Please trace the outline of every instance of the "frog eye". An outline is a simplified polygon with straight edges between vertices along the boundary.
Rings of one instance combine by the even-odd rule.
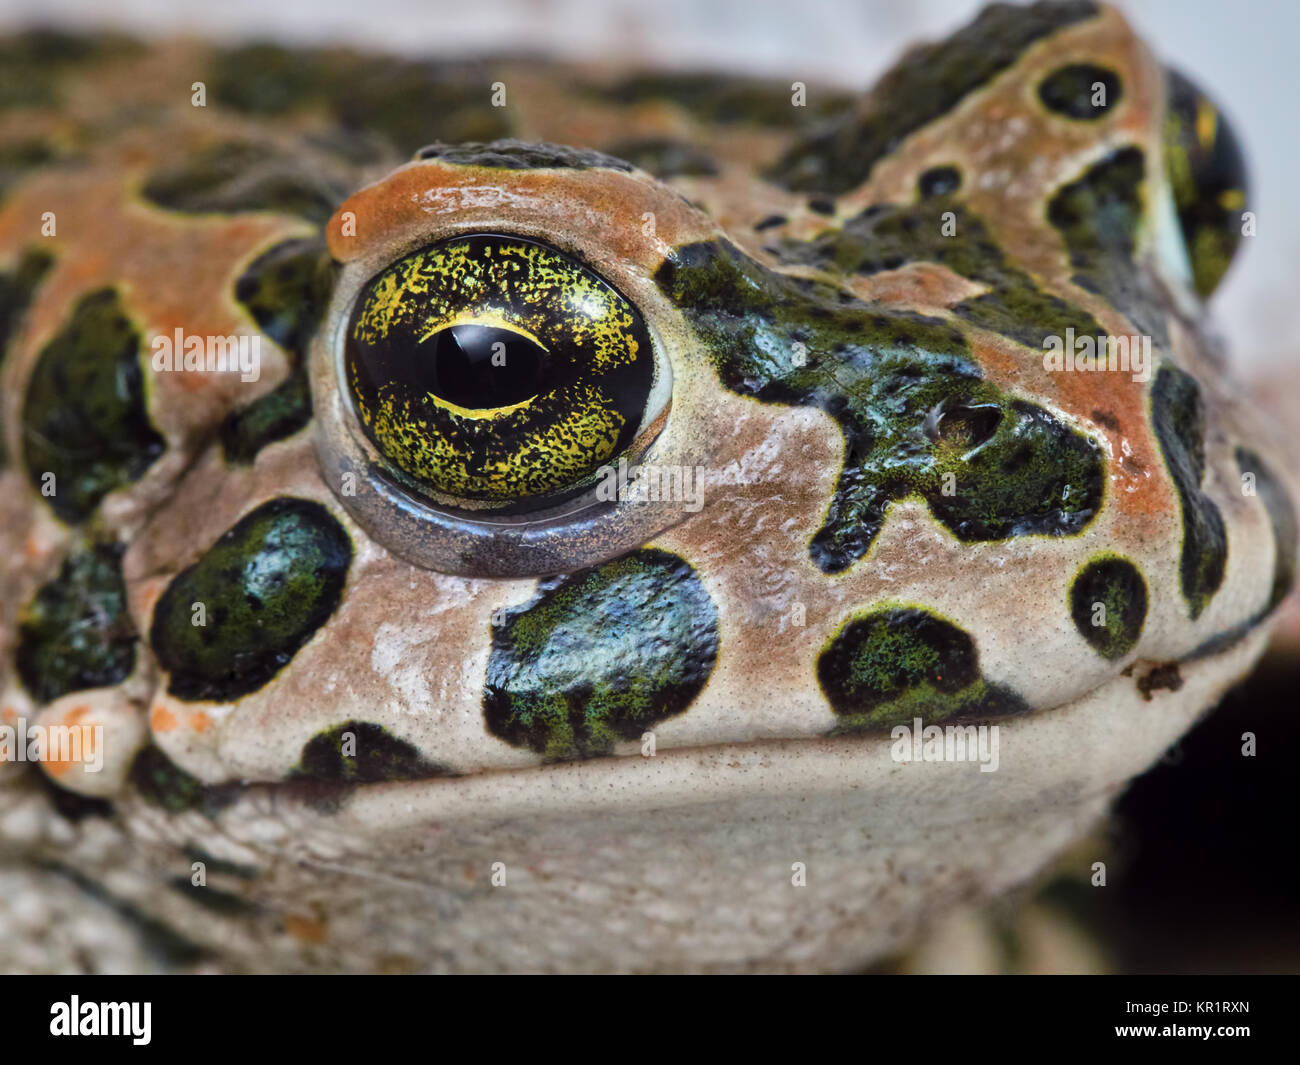
[[[676,495],[627,493],[628,480],[643,466],[691,467],[696,437],[673,419],[674,372],[673,321],[655,301],[650,279],[621,259],[606,263],[605,244],[530,230],[525,235],[490,229],[430,233],[421,226],[408,233],[381,230],[373,245],[340,266],[325,322],[310,353],[314,440],[322,476],[344,508],[374,541],[407,562],[443,572],[474,576],[540,576],[574,571],[636,548],[681,519],[686,503]]]
[[[609,283],[571,256],[536,241],[498,234],[472,234],[430,244],[400,258],[374,276],[357,297],[344,334],[342,371],[349,397],[364,434],[403,486],[450,506],[531,508],[590,488],[599,471],[636,447],[658,412],[647,409],[656,375],[653,345],[638,309]]]
[[[1247,176],[1243,155],[1234,132],[1218,108],[1195,84],[1175,70],[1167,71],[1168,102],[1164,130],[1164,153],[1175,205],[1196,291],[1204,298],[1214,291],[1227,269],[1240,242],[1247,191]]]

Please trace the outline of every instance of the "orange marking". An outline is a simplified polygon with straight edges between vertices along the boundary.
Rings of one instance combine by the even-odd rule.
[[[0,710],[0,718],[11,724],[17,723],[17,712],[11,707],[6,707],[2,710]]]
[[[287,932],[301,943],[308,944],[320,944],[326,941],[327,935],[327,922],[323,919],[296,914],[290,914],[285,916],[285,927]]]
[[[326,228],[332,257],[344,262],[359,258],[402,232],[427,231],[442,217],[489,222],[499,217],[504,203],[522,219],[543,232],[569,232],[574,216],[589,220],[584,240],[598,246],[609,259],[620,259],[649,271],[657,267],[671,247],[714,236],[713,223],[685,202],[676,192],[643,178],[616,171],[596,170],[581,171],[555,170],[511,171],[471,166],[455,166],[429,161],[408,164],[378,183],[363,188],[343,203]],[[643,231],[643,216],[647,211],[655,216],[655,236]],[[343,221],[348,213],[355,215],[355,236],[344,235]]]
[[[150,720],[150,728],[155,733],[164,733],[172,731],[177,725],[177,720],[174,714],[164,706],[158,705],[153,708]]]
[[[96,748],[94,727],[90,725],[80,725],[81,738],[80,763],[85,763],[94,761],[96,756]],[[50,776],[57,778],[64,776],[75,765],[79,763],[71,759],[49,759],[47,751],[47,757],[42,763],[45,770]],[[67,747],[66,753],[75,753]],[[88,706],[80,709],[89,710]]]
[[[201,710],[193,713],[190,717],[189,723],[191,727],[195,732],[202,733],[207,731],[212,726],[212,720],[209,714]]]

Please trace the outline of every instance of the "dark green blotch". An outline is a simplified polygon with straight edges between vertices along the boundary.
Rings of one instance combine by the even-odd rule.
[[[846,439],[843,466],[824,524],[810,544],[811,557],[824,572],[841,572],[868,552],[892,502],[917,494],[928,502],[936,518],[962,539],[987,540],[1027,534],[1070,535],[1082,530],[1102,504],[1103,460],[1097,444],[1033,403],[1018,401],[983,379],[961,332],[943,320],[866,305],[835,285],[769,271],[727,243],[710,242],[677,249],[655,275],[660,288],[683,310],[704,343],[725,387],[764,402],[819,407],[836,419]]]
[[[842,112],[852,105],[854,96],[841,92],[810,91],[804,106],[795,106],[790,85],[717,73],[644,72],[633,75],[609,86],[584,86],[585,92],[597,98],[620,105],[635,106],[654,99],[669,102],[683,109],[699,122],[724,125],[743,124],[766,126],[785,129],[817,122]]]
[[[350,191],[348,176],[337,167],[331,168],[320,159],[290,153],[278,147],[249,141],[235,141],[213,144],[149,176],[140,193],[147,200],[166,209],[193,214],[265,211],[293,215],[323,225]]]
[[[1172,366],[1164,366],[1158,372],[1152,387],[1151,400],[1152,417],[1158,441],[1179,497],[1183,528],[1183,540],[1180,564],[1180,583],[1192,619],[1196,619],[1223,582],[1228,546],[1225,526],[1219,508],[1200,488],[1204,472],[1204,411],[1199,387],[1192,376]]]
[[[44,473],[55,474],[54,495],[42,496],[62,520],[77,524],[90,516],[107,493],[138,480],[165,449],[165,442],[148,421],[141,368],[138,359],[140,337],[114,290],[106,289],[82,297],[64,328],[42,349],[29,381],[23,407],[25,461],[30,482],[40,493]]]
[[[0,200],[4,196],[8,189],[32,171],[49,164],[60,158],[60,153],[55,146],[44,140],[32,138],[27,138],[0,143]]]
[[[1122,99],[1122,82],[1115,72],[1092,64],[1076,63],[1059,68],[1045,78],[1039,85],[1039,96],[1044,105],[1053,111],[1072,119],[1084,121],[1099,119]],[[1098,86],[1102,88],[1102,102],[1094,104],[1093,100]]]
[[[328,619],[340,600],[352,555],[351,543],[339,522],[318,502],[282,496],[257,507],[224,533],[196,563],[180,573],[168,586],[155,607],[149,639],[160,664],[170,675],[168,692],[181,699],[229,701],[259,689],[277,673]],[[190,623],[195,603],[205,604],[206,625]]]
[[[718,172],[717,165],[709,154],[700,148],[685,141],[668,138],[645,138],[636,140],[621,141],[609,146],[610,154],[623,159],[663,180],[681,176],[715,176]]]
[[[18,641],[15,653],[17,671],[24,686],[36,701],[46,703],[72,691],[114,685],[125,679],[134,667],[137,635],[129,615],[121,562],[124,546],[116,544],[97,544],[71,553],[64,561],[57,576],[42,586],[20,616]]]
[[[923,200],[955,194],[959,189],[961,184],[961,175],[959,170],[952,166],[939,166],[926,169],[918,179],[918,193]]]
[[[235,298],[249,313],[268,337],[284,348],[297,354],[304,354],[328,303],[333,283],[331,263],[324,239],[317,237],[286,240],[277,244],[256,258],[235,282]]]
[[[953,313],[977,326],[988,329],[1040,351],[1045,338],[1064,336],[1069,328],[1078,336],[1104,334],[1102,327],[1087,311],[1039,288],[1031,275],[1013,265],[981,219],[954,198],[943,194],[909,206],[875,205],[846,222],[844,226],[806,242],[787,240],[779,247],[782,260],[846,274],[869,274],[900,268],[914,261],[933,262],[990,287],[990,291],[957,304]]]
[[[419,60],[361,54],[345,49],[293,49],[270,43],[252,43],[218,51],[211,81],[213,99],[227,107],[255,115],[276,115],[322,108],[345,130],[381,136],[400,154],[407,155],[438,139],[452,144],[493,141],[510,135],[509,108],[491,106],[493,76],[490,64],[477,61]]]
[[[235,283],[235,295],[264,333],[287,351],[291,360],[289,377],[271,392],[230,413],[219,430],[223,451],[227,462],[250,464],[262,447],[295,434],[310,422],[312,410],[306,363],[306,349],[327,307],[334,277],[328,252],[320,237],[284,241],[257,258]]]
[[[310,387],[305,368],[295,365],[286,380],[273,390],[227,416],[220,428],[220,439],[224,457],[230,464],[245,465],[252,464],[261,448],[294,435],[309,424],[312,414]]]
[[[1175,70],[1167,70],[1168,107],[1164,127],[1164,160],[1192,270],[1195,289],[1204,298],[1215,290],[1234,258],[1242,238],[1242,214],[1249,196],[1249,181],[1244,155],[1231,124],[1191,81]],[[1213,137],[1207,145],[1197,135],[1197,115],[1202,106],[1210,107],[1216,118]]]
[[[1143,216],[1142,191],[1146,165],[1142,151],[1131,146],[1117,150],[1091,166],[1076,180],[1063,186],[1052,198],[1047,207],[1047,216],[1066,244],[1074,272],[1071,279],[1082,288],[1101,295],[1130,318],[1139,331],[1151,335],[1156,343],[1164,343],[1168,335],[1164,316],[1151,310],[1167,303],[1167,297],[1136,260],[1135,253]]]
[[[144,799],[151,804],[161,807],[169,813],[176,814],[205,805],[209,790],[202,782],[172,762],[160,748],[150,745],[141,750],[133,762],[130,776],[136,788]]]
[[[839,721],[832,734],[884,729],[919,717],[928,724],[952,718],[982,718],[1022,712],[1028,708],[1022,699],[1007,687],[986,682],[980,673],[975,645],[967,633],[946,620],[921,608],[891,607],[861,615],[848,621],[824,648],[816,664],[819,683]]]
[[[37,288],[53,264],[53,257],[48,252],[38,249],[27,249],[23,253],[14,270],[0,273],[0,357],[26,311]]]
[[[7,355],[8,344],[17,331],[37,288],[53,264],[52,256],[41,250],[28,249],[24,252],[14,270],[0,273],[0,369],[4,365]],[[7,451],[3,427],[0,423],[0,464],[7,462]]]
[[[435,160],[455,165],[473,166],[517,170],[544,169],[581,169],[602,168],[628,172],[633,168],[627,161],[595,150],[545,143],[530,142],[513,139],[503,139],[487,143],[432,144],[421,149],[415,155],[416,160]]]
[[[304,745],[298,765],[290,773],[291,778],[303,778],[325,782],[350,784],[424,779],[450,774],[447,767],[427,761],[415,746],[390,734],[386,729],[373,723],[351,720],[318,734]],[[344,753],[343,746],[348,734],[354,738],[355,754]]]
[[[794,191],[819,191],[840,195],[866,182],[876,161],[892,153],[907,136],[954,109],[962,99],[1014,64],[1027,47],[1057,30],[1097,15],[1099,9],[1089,0],[1069,0],[1063,3],[1040,2],[1027,6],[995,4],[988,7],[969,25],[945,41],[914,47],[880,80],[862,105],[820,128],[791,147],[768,171],[768,178]]]
[[[94,35],[73,33],[66,30],[44,27],[0,38],[0,109],[51,105],[58,101],[58,82],[70,70],[82,64],[129,56],[139,49],[138,43],[124,36],[100,32]]]
[[[1147,611],[1148,594],[1145,582],[1136,566],[1128,560],[1115,556],[1102,556],[1088,562],[1077,574],[1070,587],[1070,603],[1071,615],[1079,632],[1101,655],[1112,660],[1122,658],[1135,646],[1143,627]],[[1094,613],[1100,603],[1104,608],[1102,624],[1094,624]]]
[[[1240,447],[1235,450],[1240,472],[1254,474],[1256,491],[1269,517],[1275,544],[1274,577],[1264,615],[1270,612],[1285,599],[1295,582],[1298,534],[1296,513],[1290,493],[1285,484],[1259,455],[1248,449]]]
[[[484,695],[484,711],[489,732],[514,745],[528,747],[552,760],[611,754],[617,741],[637,739],[656,724],[685,710],[703,687],[713,669],[718,649],[717,612],[710,596],[691,566],[677,556],[653,549],[642,549],[601,565],[544,584],[533,601],[511,610],[494,627]]]

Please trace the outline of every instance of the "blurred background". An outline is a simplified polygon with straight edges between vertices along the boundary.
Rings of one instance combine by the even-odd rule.
[[[1133,783],[1106,825],[1034,885],[985,912],[952,914],[911,954],[880,967],[907,971],[959,970],[969,967],[1018,971],[1300,972],[1300,861],[1289,751],[1300,746],[1295,704],[1300,684],[1300,612],[1293,597],[1291,617],[1262,667],[1153,769]],[[226,40],[262,38],[452,56],[516,52],[685,69],[712,68],[865,89],[912,40],[945,36],[985,6],[978,0],[425,0],[224,0],[219,3],[136,0],[0,0],[0,32],[27,25],[110,26],[152,36],[183,34]],[[1297,168],[1295,40],[1300,39],[1300,5],[1280,0],[1122,0],[1118,5],[1163,60],[1193,76],[1226,112],[1241,140],[1254,177],[1251,201],[1259,225],[1213,300],[1214,317],[1237,363],[1267,405],[1300,435],[1300,392],[1289,371],[1300,335],[1300,301],[1294,297],[1294,250],[1300,246],[1300,202],[1293,189]],[[1106,860],[1109,880],[1104,890],[1089,885],[1091,862]],[[1241,734],[1249,730],[1259,738],[1256,758],[1241,757]]]

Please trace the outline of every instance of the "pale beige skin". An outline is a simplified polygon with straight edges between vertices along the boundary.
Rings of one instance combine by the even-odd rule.
[[[331,395],[332,343],[367,272],[408,249],[461,231],[546,236],[600,269],[642,310],[672,366],[672,417],[647,461],[705,466],[705,506],[699,513],[637,512],[641,542],[688,557],[719,607],[719,661],[691,708],[654,728],[654,756],[630,740],[608,758],[554,765],[488,734],[479,709],[493,612],[531,599],[537,579],[452,575],[421,568],[372,538],[340,501],[313,429],[266,447],[251,468],[227,468],[207,435],[227,411],[280,381],[287,365],[273,343],[259,385],[152,376],[148,411],[169,449],[138,483],[107,497],[103,520],[129,547],[124,563],[132,620],[142,633],[165,586],[257,502],[285,493],[321,501],[345,527],[357,550],[340,608],[268,685],[228,705],[178,700],[147,651],[124,683],[38,705],[8,676],[2,704],[8,714],[105,726],[104,770],[59,766],[59,787],[114,800],[114,817],[68,820],[24,767],[0,765],[0,970],[143,970],[163,964],[142,945],[137,916],[145,913],[210,951],[200,967],[242,971],[528,971],[831,970],[864,965],[906,945],[936,914],[1022,883],[1101,818],[1111,800],[1250,668],[1269,635],[1263,625],[1222,653],[1183,662],[1195,646],[1255,615],[1272,581],[1274,540],[1263,506],[1240,492],[1232,447],[1240,438],[1269,453],[1193,325],[1201,313],[1173,256],[1164,175],[1154,172],[1140,259],[1171,296],[1171,359],[1195,374],[1207,399],[1207,491],[1222,511],[1232,546],[1222,587],[1194,623],[1178,590],[1181,529],[1177,497],[1144,412],[1145,392],[1125,375],[1044,374],[1040,354],[989,334],[975,351],[988,378],[1092,432],[1108,456],[1105,508],[1080,536],[959,543],[914,499],[895,504],[866,564],[829,578],[808,559],[843,457],[841,429],[822,410],[764,404],[724,390],[688,324],[650,279],[672,247],[723,234],[776,269],[754,224],[773,213],[790,218],[784,234],[805,239],[877,202],[908,201],[920,170],[956,161],[982,177],[962,191],[1011,257],[1118,334],[1136,332],[1118,310],[1072,284],[1066,253],[1041,216],[1045,196],[1117,143],[1134,143],[1158,160],[1163,93],[1157,63],[1112,10],[1028,47],[1018,63],[909,138],[827,217],[754,175],[784,144],[765,130],[718,140],[719,175],[671,181],[604,171],[492,172],[427,163],[363,173],[326,231],[344,272],[312,356],[318,423]],[[9,452],[21,449],[17,398],[35,359],[79,295],[103,284],[125,285],[145,332],[235,333],[248,325],[228,291],[257,248],[309,230],[291,217],[257,214],[188,222],[134,201],[132,189],[150,160],[251,120],[179,107],[98,147],[90,170],[33,175],[0,206],[0,257],[9,258],[38,234],[42,210],[57,210],[64,257],[34,305],[4,367]],[[1019,691],[1034,711],[1000,722],[997,772],[966,762],[897,762],[888,733],[827,738],[836,721],[813,666],[849,611],[883,601],[924,603],[974,635],[984,675]],[[349,717],[375,722],[461,776],[365,786],[328,814],[283,780],[309,738]],[[1139,645],[1120,661],[1106,661],[1081,642],[1064,603],[1070,578],[1103,548],[1141,562],[1151,602]],[[610,129],[705,138],[705,126],[661,108],[565,107],[544,70],[507,74],[523,139],[604,146]],[[70,535],[11,466],[0,486],[4,646],[14,643],[14,609],[56,571]],[[1102,131],[1067,126],[1033,105],[1032,85],[1073,55],[1105,55],[1125,73],[1126,101]],[[149,740],[201,782],[248,784],[219,814],[167,813],[129,787],[128,767]],[[931,263],[853,281],[859,297],[941,316],[979,286]],[[193,873],[194,850],[207,856],[207,885],[254,906],[221,916],[166,884]],[[1179,663],[1182,687],[1143,694],[1137,682],[1163,663]],[[159,70],[185,70],[185,50],[149,57]],[[1122,433],[1089,419],[1098,406],[1116,412]],[[76,98],[84,116],[106,106],[89,90]]]

